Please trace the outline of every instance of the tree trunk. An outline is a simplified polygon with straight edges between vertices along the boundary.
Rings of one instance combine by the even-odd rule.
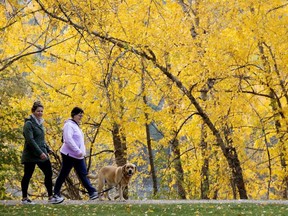
[[[230,178],[230,184],[232,189],[233,199],[237,199],[237,190],[235,180],[234,182],[233,178]]]
[[[208,195],[209,191],[209,155],[207,155],[208,148],[207,143],[205,140],[206,136],[207,136],[206,132],[205,125],[202,125],[201,136],[201,142],[200,147],[201,145],[201,152],[203,160],[203,164],[201,170],[201,199],[209,199]]]
[[[225,150],[226,148],[224,155],[226,155],[226,158],[228,161],[229,166],[232,172],[232,178],[233,184],[235,184],[237,188],[239,193],[240,199],[248,199],[248,197],[246,192],[245,185],[243,179],[242,169],[238,157],[236,150],[234,147],[226,147]]]
[[[158,193],[157,178],[154,163],[154,159],[152,147],[150,130],[149,129],[149,125],[147,122],[149,121],[149,117],[148,113],[144,112],[146,123],[145,122],[146,135],[147,145],[149,158],[149,162],[151,171],[153,186],[153,194],[154,196]],[[142,77],[141,82],[142,80],[141,86],[142,92],[146,93],[145,92],[145,65],[143,61],[142,62]],[[145,94],[144,93],[143,100],[144,104],[149,107],[147,99]]]
[[[115,123],[114,122],[112,134],[113,138],[113,142],[115,151],[115,158],[117,166],[122,166],[126,164],[127,162],[127,153],[126,138],[124,134],[122,133],[121,132],[121,127],[119,124]],[[126,199],[128,199],[128,188],[127,186],[123,192],[123,197]]]
[[[153,195],[155,196],[157,193],[158,192],[157,179],[154,163],[153,150],[152,152],[151,138],[149,129],[149,125],[146,123],[145,125],[146,129],[147,145],[149,157],[149,162],[151,171],[153,186]],[[145,115],[146,119],[148,119],[148,115],[146,112]]]
[[[287,166],[284,153],[282,153],[284,152],[280,153],[281,166],[284,173],[284,176],[282,182],[282,197],[283,199],[287,199],[288,195],[287,190],[288,192],[288,179]],[[283,145],[283,149],[285,149],[282,151],[286,151],[286,150],[284,146],[284,143],[280,143]]]
[[[243,195],[247,193],[246,192],[245,186],[243,180],[242,182],[243,178],[242,169],[238,157],[237,152],[235,147],[233,147],[233,140],[231,139],[231,135],[233,132],[233,128],[231,127],[227,124],[226,123],[223,127],[223,130],[225,139],[225,143],[227,143],[226,152],[228,162],[232,171],[232,184],[231,182],[233,193],[233,198],[236,199],[236,191],[235,186],[236,186],[239,192],[240,197],[241,199],[241,194]],[[246,200],[248,198],[246,194],[246,196]]]
[[[272,107],[273,112],[277,114],[277,115],[274,116],[274,119],[275,123],[274,123],[277,135],[279,139],[279,145],[280,151],[281,153],[279,154],[282,171],[284,176],[282,182],[282,198],[287,200],[288,196],[287,192],[288,188],[288,182],[287,163],[285,157],[286,151],[287,151],[285,146],[284,135],[280,132],[284,129],[281,129],[282,126],[280,121],[278,117],[283,118],[281,119],[285,120],[285,117],[283,113],[279,113],[279,109],[282,110],[282,108],[276,105],[279,104],[279,103],[275,97],[275,96],[272,91],[270,92],[271,100],[270,106]]]
[[[174,139],[171,143],[172,149],[174,156],[174,165],[176,172],[176,185],[178,190],[178,194],[181,199],[186,199],[186,192],[183,185],[184,183],[184,173],[181,162],[181,158],[180,157],[181,155],[179,147],[179,141],[178,139]]]
[[[113,137],[113,141],[115,152],[115,158],[117,166],[122,166],[126,164],[127,160],[127,151],[126,142],[126,138],[125,136],[121,134],[120,129],[120,125],[119,125],[115,123],[113,127],[112,135]]]

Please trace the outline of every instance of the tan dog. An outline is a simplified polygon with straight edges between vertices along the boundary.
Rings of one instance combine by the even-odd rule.
[[[105,184],[107,188],[111,188],[115,186],[119,193],[114,199],[120,198],[120,201],[125,201],[124,197],[123,196],[123,192],[126,186],[128,186],[129,182],[131,178],[135,173],[136,171],[136,167],[134,164],[128,163],[124,165],[119,167],[113,166],[105,166],[101,168],[96,176],[90,175],[86,177],[93,178],[97,178],[98,176],[98,193],[102,192]],[[104,196],[111,200],[110,196],[109,195],[107,190],[105,193],[104,191]],[[102,200],[101,194],[99,194],[99,200]]]

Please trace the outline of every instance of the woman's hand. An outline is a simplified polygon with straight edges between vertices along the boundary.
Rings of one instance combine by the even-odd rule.
[[[79,152],[77,156],[80,157],[84,156],[84,155],[81,151],[80,154]]]
[[[43,152],[40,156],[41,159],[44,160],[48,158],[48,156],[44,153]]]

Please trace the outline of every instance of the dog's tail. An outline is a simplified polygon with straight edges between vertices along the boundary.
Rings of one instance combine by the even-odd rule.
[[[97,179],[98,177],[98,175],[96,173],[95,175],[90,173],[90,174],[87,175],[88,178],[93,179]]]

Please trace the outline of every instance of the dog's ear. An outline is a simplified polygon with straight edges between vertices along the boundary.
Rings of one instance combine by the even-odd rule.
[[[126,172],[126,164],[121,167],[122,176],[125,176]]]

